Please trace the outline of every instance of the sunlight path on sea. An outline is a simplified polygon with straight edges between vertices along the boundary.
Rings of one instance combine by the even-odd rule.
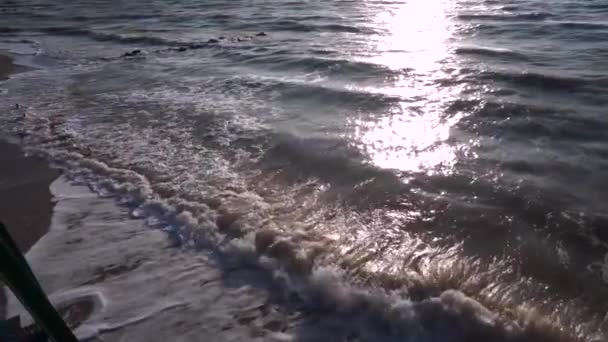
[[[422,172],[430,175],[437,173],[448,174],[452,172],[460,154],[467,154],[469,146],[456,146],[448,143],[453,126],[462,118],[462,114],[446,115],[444,111],[448,103],[456,98],[461,89],[457,87],[442,87],[439,81],[449,78],[455,67],[455,57],[451,54],[451,45],[454,41],[454,23],[450,21],[452,9],[449,2],[442,0],[425,1],[397,1],[388,5],[377,6],[373,1],[368,2],[369,10],[373,15],[375,28],[380,34],[370,37],[367,44],[372,56],[364,60],[399,72],[398,78],[382,87],[364,90],[400,97],[399,104],[383,115],[379,116],[353,118],[349,124],[354,127],[351,138],[359,149],[365,152],[375,166],[409,172]]]

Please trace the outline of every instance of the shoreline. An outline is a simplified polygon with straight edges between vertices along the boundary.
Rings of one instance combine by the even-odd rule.
[[[9,137],[0,135],[0,164],[6,166],[0,169],[0,220],[5,224],[11,235],[16,241],[17,245],[25,254],[35,242],[48,231],[52,212],[54,205],[49,187],[52,182],[59,177],[60,172],[50,167],[49,163],[43,159],[25,155],[21,147],[17,144],[9,141]],[[5,54],[0,54],[0,80],[9,78],[9,76],[19,71],[21,67],[9,56]]]
[[[52,182],[59,177],[60,172],[50,167],[49,163],[41,159],[25,155],[23,151],[19,146],[4,140],[5,137],[0,136],[0,165],[5,165],[0,170],[0,221],[4,223],[20,250],[25,253],[48,231],[54,206],[53,198],[49,187]],[[18,70],[17,66],[10,57],[0,54],[0,80],[7,79],[10,74]],[[5,317],[6,301],[5,292],[1,286],[0,295],[0,318]]]

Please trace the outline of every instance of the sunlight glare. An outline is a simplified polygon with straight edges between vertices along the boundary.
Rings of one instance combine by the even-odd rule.
[[[361,117],[350,123],[354,128],[354,137],[360,148],[367,153],[372,163],[379,167],[431,174],[436,172],[449,173],[456,162],[456,148],[448,143],[452,126],[457,123],[460,117],[445,117],[443,111],[446,101],[454,97],[449,90],[442,90],[436,81],[446,77],[443,67],[445,62],[450,56],[448,44],[451,37],[450,25],[444,0],[413,0],[405,2],[393,2],[388,9],[377,13],[376,22],[380,31],[385,32],[370,41],[370,48],[376,52],[368,61],[385,66],[396,71],[405,70],[400,79],[383,87],[365,90],[392,96],[399,96],[402,100],[399,106],[383,116],[371,118]]]

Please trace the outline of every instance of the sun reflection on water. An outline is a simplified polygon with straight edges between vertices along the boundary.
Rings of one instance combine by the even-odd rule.
[[[453,126],[460,120],[461,116],[445,116],[444,111],[447,102],[454,98],[456,89],[446,89],[439,86],[437,81],[448,76],[445,71],[450,62],[450,50],[449,45],[452,35],[449,3],[445,0],[413,0],[405,2],[401,1],[392,3],[376,14],[375,22],[378,30],[383,33],[372,38],[368,43],[374,55],[364,60],[382,65],[401,73],[401,78],[387,86],[364,90],[400,97],[402,102],[385,115],[361,116],[351,121],[353,139],[358,147],[370,157],[372,163],[380,167],[410,172],[441,173],[450,173],[457,161],[457,150],[463,148],[448,143]]]
[[[414,172],[424,171],[430,175],[438,172],[449,173],[457,161],[457,148],[447,143],[450,133],[451,127],[461,117],[455,117],[446,121],[429,113],[417,116],[406,113],[395,115],[389,115],[374,122],[359,120],[353,122],[360,146],[371,158],[373,163],[378,167]]]
[[[451,33],[445,0],[412,0],[405,2],[397,2],[393,5],[378,13],[374,21],[385,34],[375,39],[377,51],[381,53],[371,60],[395,69],[412,68],[417,72],[426,71],[431,71],[437,68],[437,62],[447,55],[447,41],[451,38]]]

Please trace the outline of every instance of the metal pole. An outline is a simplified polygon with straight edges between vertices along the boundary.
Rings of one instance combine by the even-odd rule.
[[[19,250],[3,224],[0,223],[0,273],[12,291],[32,316],[36,322],[48,335],[54,342],[74,342],[78,341],[72,332],[52,305],[48,299],[30,268],[24,256]]]

